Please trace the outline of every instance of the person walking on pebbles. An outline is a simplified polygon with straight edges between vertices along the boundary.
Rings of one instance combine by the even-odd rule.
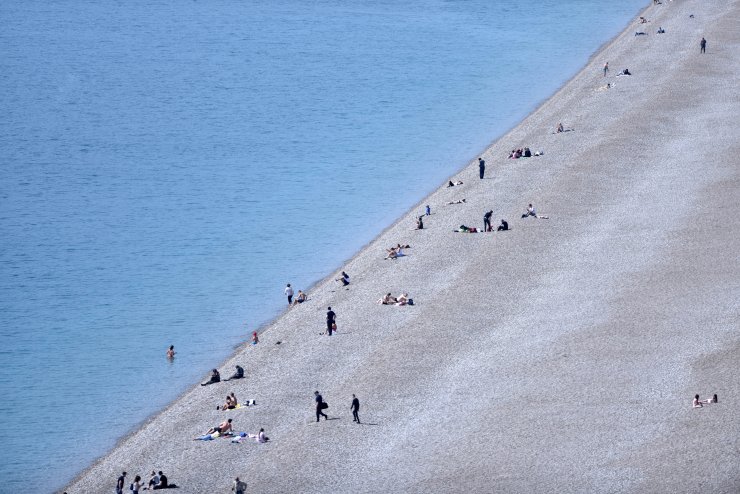
[[[484,214],[484,232],[488,232],[492,231],[491,219],[493,212],[494,211],[490,210]]]
[[[292,288],[290,283],[288,283],[284,291],[284,292],[287,297],[289,307],[292,303],[294,292]]]
[[[706,46],[707,42],[705,38],[703,36],[700,42],[700,53],[704,54],[706,51]]]
[[[328,416],[322,411],[328,407],[328,403],[327,405],[323,400],[323,398],[319,392],[320,391],[315,391],[315,400],[316,422],[320,422],[320,417],[323,416],[328,421]]]
[[[484,178],[485,170],[485,161],[480,157],[478,158],[479,168],[479,176],[481,180]]]
[[[353,422],[355,422],[359,424],[361,423],[358,415],[360,407],[359,399],[353,393],[352,397],[353,397],[351,405],[351,408],[353,416]]]
[[[121,476],[118,477],[116,485],[116,494],[122,494],[123,492],[124,487],[125,483],[125,478],[127,474],[127,472],[123,471],[125,472],[122,472]]]
[[[327,332],[330,337],[336,328],[336,315],[332,308],[328,307],[326,316],[327,328]]]
[[[236,477],[235,479],[231,490],[237,494],[246,494],[247,484],[243,481],[241,481],[239,477]]]
[[[609,70],[609,66],[608,62],[606,62],[603,68],[603,73],[605,78],[606,77]]]

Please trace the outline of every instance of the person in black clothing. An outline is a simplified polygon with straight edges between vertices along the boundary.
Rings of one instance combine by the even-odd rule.
[[[336,321],[336,315],[333,310],[329,306],[328,309],[326,316],[327,328],[328,335],[331,336],[334,329],[335,319]]]
[[[706,47],[706,42],[705,38],[702,37],[700,44],[700,53],[705,53]]]
[[[483,179],[484,178],[485,168],[485,162],[480,156],[479,158],[479,175],[480,179]]]
[[[241,366],[237,365],[236,366],[236,372],[231,376],[227,379],[223,380],[225,381],[229,381],[235,379],[239,379],[244,378],[244,370]]]
[[[497,231],[506,231],[510,228],[508,228],[508,223],[505,221],[507,220],[502,219],[501,222],[502,223],[498,226]]]
[[[348,274],[346,272],[342,271],[340,278],[339,278],[335,281],[341,281],[344,287],[350,284],[350,278]]]
[[[359,425],[360,421],[358,414],[360,406],[359,399],[353,394],[353,398],[351,406],[351,408],[353,415],[353,421],[358,423]]]
[[[170,488],[167,477],[163,474],[162,470],[158,472],[159,478],[159,483],[155,485],[152,489],[155,490]]]
[[[122,472],[121,476],[118,477],[116,485],[116,494],[122,494],[123,492],[124,487],[125,483],[125,478],[127,474],[127,472],[123,471],[125,472]]]
[[[220,382],[220,375],[217,369],[212,369],[212,374],[210,380],[205,383],[201,383],[201,386],[205,386],[211,384]]]
[[[484,232],[488,232],[492,231],[491,220],[492,215],[493,211],[489,210],[484,216]]]
[[[324,416],[325,420],[328,420],[328,416],[324,413],[323,414],[323,409],[328,408],[328,405],[325,406],[323,399],[319,391],[315,391],[316,415],[316,421],[319,422],[320,420],[320,416]]]

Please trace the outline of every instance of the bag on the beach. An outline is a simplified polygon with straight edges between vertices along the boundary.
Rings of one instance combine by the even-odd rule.
[[[319,408],[323,410],[328,408],[329,406],[327,402],[322,402],[320,406],[321,407]]]
[[[332,330],[336,331],[337,330],[337,326],[336,323],[332,323]]]

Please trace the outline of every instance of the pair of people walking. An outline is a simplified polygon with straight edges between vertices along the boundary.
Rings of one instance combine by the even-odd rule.
[[[328,421],[328,415],[323,411],[329,407],[328,403],[324,401],[322,396],[319,391],[315,391],[314,395],[316,418],[316,422],[319,422],[322,415]],[[359,400],[354,393],[352,396],[351,409],[353,416],[353,422],[360,423],[359,413],[360,405]]]

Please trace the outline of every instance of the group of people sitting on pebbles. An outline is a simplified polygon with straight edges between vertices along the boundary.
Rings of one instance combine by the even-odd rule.
[[[719,395],[715,394],[711,398],[704,400],[700,400],[700,395],[696,394],[692,402],[693,409],[694,408],[702,408],[704,404],[707,404],[718,403],[718,396]]]
[[[512,150],[508,157],[509,159],[513,159],[526,158],[534,156],[541,156],[545,153],[542,151],[538,151],[533,154],[528,147]]]
[[[414,305],[413,300],[408,297],[408,293],[403,293],[396,297],[392,297],[391,293],[387,293],[387,294],[377,301],[379,305],[395,305],[399,306],[410,305]]]
[[[387,254],[384,259],[396,259],[400,257],[404,257],[406,255],[403,251],[403,249],[407,249],[411,246],[407,244],[402,246],[400,243],[393,247],[386,249]]]

